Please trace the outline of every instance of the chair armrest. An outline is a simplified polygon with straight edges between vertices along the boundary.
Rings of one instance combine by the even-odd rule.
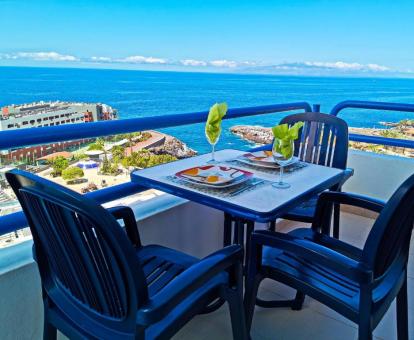
[[[332,212],[332,208],[334,204],[343,204],[357,207],[380,213],[385,206],[385,202],[369,197],[357,194],[334,191],[326,191],[319,195],[316,208],[314,220],[312,225],[315,230],[319,230],[323,233],[329,235]]]
[[[141,243],[138,229],[135,216],[132,209],[127,206],[115,206],[106,210],[111,213],[114,218],[118,220],[122,219],[124,223],[126,232],[128,237],[132,244],[136,247],[141,247]]]
[[[318,204],[333,204],[333,203],[349,205],[358,207],[373,211],[379,213],[381,212],[384,207],[386,203],[383,201],[366,196],[361,195],[352,193],[338,192],[328,191],[320,194],[318,200]]]
[[[151,298],[137,313],[137,323],[141,325],[147,325],[152,324],[161,320],[182,301],[221,272],[233,266],[238,265],[241,267],[243,256],[243,249],[238,245],[232,245],[218,251],[204,258],[177,276],[158,293]]]
[[[369,284],[373,282],[373,271],[366,264],[357,261],[331,249],[305,239],[299,238],[286,234],[264,230],[256,231],[252,234],[251,243],[252,248],[260,246],[270,246],[297,255],[315,263],[324,266],[337,272],[352,280],[361,284]]]

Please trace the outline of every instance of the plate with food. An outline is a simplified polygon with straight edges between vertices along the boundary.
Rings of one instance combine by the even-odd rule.
[[[233,186],[239,184],[253,177],[253,173],[243,170],[232,167],[212,165],[208,165],[204,166],[198,166],[183,170],[175,174],[176,177],[184,180],[188,182],[197,184],[203,186],[218,188],[225,188]]]
[[[279,168],[279,166],[275,161],[272,154],[272,151],[267,150],[263,150],[261,151],[249,152],[244,154],[237,158],[238,161],[251,165],[269,168]],[[299,161],[298,157],[293,157],[291,161],[285,166],[289,166],[294,164]]]

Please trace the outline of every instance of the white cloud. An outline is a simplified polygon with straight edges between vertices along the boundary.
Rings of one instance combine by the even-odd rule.
[[[253,67],[259,65],[259,63],[251,61],[241,61],[241,62],[229,60],[222,59],[224,60],[214,60],[209,62],[209,65],[214,67],[227,68],[247,67]]]
[[[148,57],[140,56],[136,55],[138,56],[131,56],[114,60],[117,62],[125,63],[142,64],[167,64],[167,60],[162,58]]]
[[[92,56],[90,59],[90,61],[95,62],[103,62],[107,63],[108,62],[112,62],[112,58],[108,57],[102,57]]]
[[[47,52],[26,52],[0,53],[0,60],[21,61],[30,61],[74,62],[118,64],[155,65],[191,67],[202,67],[207,69],[226,69],[235,70],[248,73],[292,74],[299,75],[325,75],[348,74],[352,75],[359,74],[408,74],[412,74],[414,71],[410,70],[397,70],[386,66],[373,63],[368,63],[364,64],[355,62],[334,61],[330,62],[313,61],[295,62],[289,62],[274,64],[252,61],[238,61],[223,59],[219,59],[208,61],[189,58],[180,60],[170,60],[159,57],[148,57],[140,55],[135,55],[117,58],[105,56],[95,56],[82,58],[71,55],[51,51]]]
[[[209,64],[205,61],[190,59],[180,60],[180,64],[186,66],[206,66]]]
[[[262,64],[254,61],[244,61],[240,63],[240,66],[258,66]]]
[[[79,61],[79,58],[76,57],[71,55],[66,55],[55,52],[16,52],[18,53],[2,54],[0,57],[3,59],[19,60],[21,59],[25,60],[46,61]]]
[[[274,65],[274,69],[287,70],[320,70],[333,71],[350,72],[354,71],[365,72],[381,72],[390,71],[390,68],[382,65],[374,64],[370,63],[370,64],[353,63],[349,63],[341,61],[331,62],[316,62],[306,61],[304,62],[284,63],[282,64]]]
[[[239,65],[236,61],[222,60],[214,60],[209,62],[210,65],[216,67],[224,67],[233,68],[238,66]]]
[[[390,71],[390,68],[382,65],[374,64],[367,64],[367,66],[370,70],[375,71]]]

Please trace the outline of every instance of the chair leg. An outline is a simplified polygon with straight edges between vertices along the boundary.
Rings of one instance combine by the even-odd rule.
[[[359,325],[358,332],[358,339],[361,340],[372,340],[372,330],[367,326],[363,326]]]
[[[230,311],[231,320],[233,337],[234,340],[247,340],[248,338],[247,334],[245,318],[243,306],[242,293],[237,290],[230,289],[227,293],[227,298]]]
[[[398,340],[408,340],[408,314],[407,291],[407,279],[406,277],[404,283],[399,292],[397,296],[397,328]]]
[[[237,234],[237,239],[234,243],[241,245],[243,248],[244,246],[245,239],[244,236],[244,230],[245,222],[240,220],[236,222]]]
[[[360,321],[358,326],[358,339],[361,340],[372,340],[372,330],[370,320],[370,315],[364,315]]]
[[[270,221],[268,225],[268,230],[271,231],[275,231],[276,229],[276,220],[272,221]]]
[[[231,215],[227,213],[225,213],[224,216],[224,227],[223,242],[223,246],[225,247],[231,244],[232,228],[232,220],[233,220]]]
[[[233,237],[232,244],[240,244],[239,239],[240,238],[239,233],[240,229],[238,220],[235,220],[234,223],[233,233]]]
[[[246,232],[245,251],[245,259],[244,264],[245,262],[245,267],[244,269],[245,273],[248,273],[248,261],[250,257],[250,246],[251,234],[253,233],[255,224],[254,223],[253,221],[246,221]]]
[[[339,239],[340,215],[340,205],[338,204],[334,204],[333,211],[333,237],[337,239]]]
[[[361,284],[360,288],[359,309],[358,334],[358,340],[372,340],[372,331],[373,331],[371,319],[372,307],[372,287],[368,284]]]
[[[44,324],[43,339],[46,340],[56,340],[57,338],[57,329],[52,325],[48,322],[47,321],[45,316]]]
[[[261,281],[261,277],[256,276],[254,277],[247,277],[246,282],[244,301],[244,308],[246,319],[246,324],[248,335],[250,332],[254,311],[256,303],[257,295],[259,286]]]
[[[305,294],[297,290],[295,298],[292,303],[291,309],[294,310],[301,310],[305,299]]]

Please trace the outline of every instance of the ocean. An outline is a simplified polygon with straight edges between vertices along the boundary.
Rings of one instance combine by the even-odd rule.
[[[179,113],[205,111],[216,102],[226,101],[230,107],[242,107],[304,101],[314,104],[321,104],[321,112],[329,112],[334,105],[343,100],[362,100],[409,103],[414,103],[414,79],[368,78],[299,77],[287,76],[168,72],[118,70],[8,67],[0,67],[0,106],[50,100],[94,102],[106,103],[118,110],[120,119]],[[252,145],[228,132],[230,126],[240,124],[274,126],[286,113],[273,114],[223,121],[223,132],[217,148],[247,148]],[[350,110],[346,110],[340,115],[351,127],[379,127],[381,121],[398,121],[406,118],[414,119],[414,113]],[[199,152],[206,152],[211,149],[205,139],[203,124],[163,129],[161,131],[175,136]]]

